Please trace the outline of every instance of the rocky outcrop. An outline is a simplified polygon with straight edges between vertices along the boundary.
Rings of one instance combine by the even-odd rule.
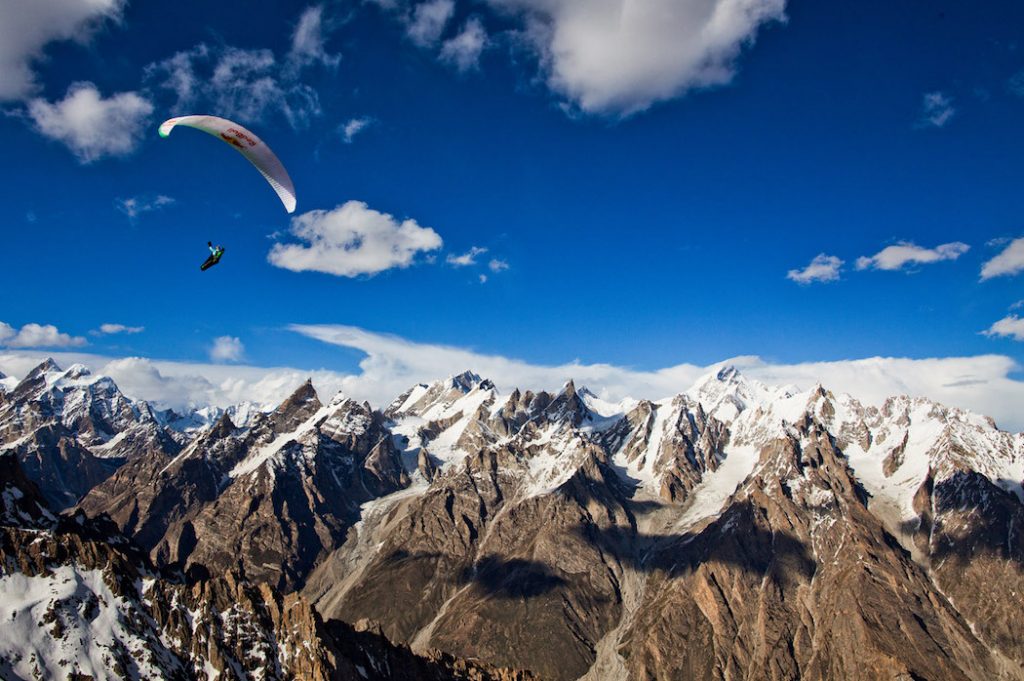
[[[401,679],[432,681],[531,681],[531,674],[467,661],[436,650],[422,657],[387,640],[377,628],[332,622],[327,626],[307,601],[297,594],[283,595],[267,584],[251,582],[232,570],[214,578],[187,583],[161,572],[106,519],[90,519],[82,513],[55,518],[13,456],[0,456],[0,485],[6,505],[0,521],[0,607],[8,635],[0,637],[0,671],[5,678],[186,679],[228,679],[236,681],[363,679],[374,681]]]
[[[704,527],[682,535],[662,537],[642,562],[649,575],[643,599],[620,644],[625,664],[633,678],[806,678],[811,679],[950,678],[997,678],[1000,663],[972,632],[967,622],[866,508],[865,497],[828,435],[811,423],[800,437],[779,441],[763,450],[757,474],[737,493],[721,516]]]
[[[408,479],[381,416],[364,404],[341,398],[324,407],[308,381],[273,412],[253,418],[251,427],[237,430],[226,415],[176,456],[155,455],[128,464],[83,499],[81,507],[92,515],[105,513],[148,551],[157,564],[181,568],[197,579],[236,568],[250,578],[289,591],[301,585],[321,554],[342,544],[349,527],[358,520],[360,504],[408,485]]]

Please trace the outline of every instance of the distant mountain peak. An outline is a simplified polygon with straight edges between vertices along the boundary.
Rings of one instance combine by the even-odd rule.
[[[485,381],[481,377],[470,369],[456,375],[450,376],[447,380],[449,384],[453,387],[461,389],[466,392],[468,392],[477,387]]]

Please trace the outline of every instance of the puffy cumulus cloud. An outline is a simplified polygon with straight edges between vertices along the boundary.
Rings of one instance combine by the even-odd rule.
[[[38,132],[47,137],[64,143],[82,163],[90,163],[106,156],[125,156],[135,149],[154,109],[153,104],[147,99],[134,92],[123,92],[104,99],[93,83],[74,83],[68,90],[64,99],[53,103],[37,98],[28,102],[28,114]]]
[[[115,323],[104,323],[97,329],[91,332],[94,335],[136,334],[144,331],[144,326],[131,326]]]
[[[968,251],[970,246],[961,242],[954,242],[940,245],[930,249],[918,246],[911,242],[902,242],[885,248],[876,255],[857,258],[856,265],[857,270],[874,269],[892,271],[902,269],[905,265],[924,264],[929,264],[937,262],[955,260]]]
[[[441,60],[452,65],[461,72],[469,71],[478,67],[480,56],[488,43],[488,34],[479,19],[473,18],[468,20],[460,32],[455,36],[443,43],[440,53]]]
[[[537,52],[549,86],[584,112],[626,116],[643,110],[657,102],[676,98],[691,90],[730,83],[736,71],[735,63],[743,47],[752,43],[759,29],[768,22],[784,21],[785,0],[648,0],[642,3],[631,0],[487,0],[492,7],[525,16],[524,39]]]
[[[78,347],[86,344],[85,338],[73,336],[59,331],[57,327],[50,325],[42,325],[35,323],[24,324],[20,329],[16,329],[6,323],[0,322],[0,346],[12,348],[59,347]]]
[[[492,272],[497,273],[508,270],[510,266],[508,262],[504,260],[496,258],[494,258],[489,261],[488,266]]]
[[[941,128],[946,126],[955,115],[956,111],[954,107],[952,98],[942,92],[937,91],[924,94],[922,100],[921,112],[917,123],[919,127],[930,128]]]
[[[319,63],[332,68],[337,66],[341,58],[339,54],[328,53],[325,48],[327,32],[331,27],[329,22],[325,22],[323,5],[318,5],[307,8],[300,17],[293,34],[291,47],[287,58],[292,68],[299,69],[310,65]]]
[[[1005,337],[1011,338],[1017,341],[1024,341],[1024,319],[1013,314],[1005,317],[997,321],[987,330],[983,332],[986,336]]]
[[[115,208],[124,214],[133,222],[144,213],[156,211],[175,202],[173,198],[163,195],[158,195],[154,197],[139,196],[139,197],[119,198],[115,200]]]
[[[416,44],[422,47],[426,47],[434,45],[439,41],[449,21],[453,16],[455,8],[454,0],[429,0],[415,6],[406,21],[406,32],[409,38]]]
[[[22,99],[31,95],[38,89],[32,63],[43,58],[45,46],[51,42],[70,39],[84,42],[105,20],[117,20],[126,4],[125,0],[34,0],[21,2],[6,0],[0,3],[0,101]]]
[[[210,359],[216,362],[236,362],[241,360],[244,354],[244,346],[238,337],[224,336],[215,338],[209,352]]]
[[[177,100],[169,107],[174,111],[185,113],[195,108],[207,108],[217,111],[219,115],[249,123],[264,121],[269,115],[281,115],[295,130],[307,126],[310,120],[322,113],[317,91],[299,81],[299,70],[287,59],[281,63],[270,49],[243,49],[231,46],[211,46],[200,44],[187,51],[180,52],[165,60],[148,65],[145,69],[144,81],[157,92],[170,92]]]
[[[473,246],[466,253],[459,255],[449,254],[446,259],[447,263],[456,267],[462,267],[475,265],[477,256],[487,252],[488,248]]]
[[[996,256],[984,263],[980,277],[982,281],[995,277],[1016,275],[1024,270],[1024,236],[1013,240]]]
[[[360,350],[367,355],[359,364],[361,373],[343,377],[340,386],[349,395],[384,406],[414,383],[428,382],[469,369],[494,381],[500,389],[557,389],[570,377],[605,399],[616,401],[627,397],[657,399],[684,392],[700,377],[726,364],[735,365],[743,374],[771,385],[794,385],[805,390],[819,383],[836,392],[846,392],[869,404],[880,405],[887,397],[902,394],[933,399],[946,405],[964,408],[993,417],[1003,428],[1024,429],[1024,416],[1017,407],[1024,399],[1024,383],[1009,376],[1020,368],[1011,358],[999,355],[919,359],[881,357],[823,362],[771,363],[754,356],[734,358],[708,366],[681,364],[652,371],[642,371],[606,364],[583,364],[575,362],[552,366],[538,365],[498,355],[489,355],[462,348],[413,342],[399,337],[374,333],[356,327],[325,325],[293,325],[293,331],[327,343]]]
[[[351,144],[357,135],[362,132],[373,123],[373,119],[366,117],[353,118],[339,126],[339,132],[341,133],[342,139],[346,144]]]
[[[837,281],[840,277],[840,271],[844,261],[837,257],[821,253],[814,258],[805,268],[789,270],[786,276],[791,280],[804,285],[816,282],[826,282]]]
[[[409,267],[418,253],[437,250],[444,244],[441,238],[432,228],[420,226],[415,220],[407,219],[400,222],[391,215],[379,212],[358,201],[349,201],[333,210],[317,210],[292,218],[290,229],[292,235],[303,241],[306,245],[275,243],[268,255],[269,262],[275,266],[294,271],[316,271],[340,276],[353,277],[364,274],[370,275],[393,268]]]

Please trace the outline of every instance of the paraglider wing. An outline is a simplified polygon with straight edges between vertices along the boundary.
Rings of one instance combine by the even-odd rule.
[[[239,124],[229,120],[209,115],[188,115],[169,119],[159,126],[160,137],[167,137],[173,128],[179,125],[195,128],[218,138],[232,146],[253,164],[277,193],[288,213],[294,212],[296,205],[295,190],[289,175],[277,157],[266,144],[253,133]]]

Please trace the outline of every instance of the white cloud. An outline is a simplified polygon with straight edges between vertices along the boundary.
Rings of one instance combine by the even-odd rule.
[[[785,0],[599,0],[487,0],[495,8],[525,15],[525,42],[536,51],[550,87],[584,112],[625,116],[641,111],[660,101],[676,98],[691,90],[730,83],[736,71],[735,63],[743,47],[752,44],[760,27],[769,22],[784,21]]]
[[[800,284],[808,284],[814,282],[827,282],[836,281],[840,278],[839,274],[844,261],[837,257],[820,253],[805,268],[789,270],[787,274],[787,278]]]
[[[459,71],[464,72],[477,68],[480,56],[487,45],[488,39],[487,33],[482,23],[478,19],[474,18],[467,21],[461,32],[454,37],[444,42],[440,52],[440,59],[455,66]]]
[[[124,199],[119,198],[115,200],[115,206],[118,210],[126,215],[133,222],[143,213],[155,211],[174,203],[174,199],[164,195],[158,195],[155,197],[132,197]]]
[[[922,100],[922,110],[917,124],[921,127],[941,128],[949,123],[956,113],[951,97],[939,91],[924,94]]]
[[[310,376],[322,398],[328,399],[342,389],[347,395],[382,408],[415,383],[428,382],[469,369],[493,380],[503,392],[516,388],[557,390],[569,377],[613,402],[626,397],[656,399],[684,392],[702,375],[727,363],[736,366],[746,375],[772,385],[794,385],[806,390],[818,382],[836,392],[848,392],[867,404],[879,405],[889,396],[900,394],[924,397],[994,417],[1002,428],[1024,429],[1024,416],[1017,405],[1024,403],[1024,382],[1009,377],[1021,368],[1009,357],[998,355],[919,359],[874,357],[865,359],[787,364],[769,363],[757,357],[740,357],[704,367],[687,363],[648,372],[606,364],[582,364],[575,362],[549,367],[461,348],[422,343],[345,326],[295,326],[291,329],[318,340],[367,353],[355,374],[281,367],[264,368],[248,366],[175,362],[137,358],[115,358],[77,353],[28,351],[0,354],[0,371],[20,378],[49,355],[64,367],[77,361],[112,377],[127,395],[165,406],[227,406],[246,400],[269,407],[278,404]]]
[[[293,68],[299,69],[314,64],[319,63],[332,68],[337,66],[341,59],[340,55],[327,53],[325,47],[326,38],[324,30],[330,27],[325,26],[323,13],[324,7],[319,5],[307,8],[300,17],[292,37],[292,45],[288,56],[288,60]]]
[[[606,364],[582,364],[575,362],[553,366],[538,365],[497,355],[486,355],[462,348],[414,342],[395,336],[370,332],[356,327],[325,325],[293,325],[290,329],[323,342],[359,350],[367,355],[360,363],[361,374],[343,377],[340,385],[347,394],[382,406],[415,383],[428,382],[469,369],[492,380],[503,392],[515,388],[556,390],[570,378],[606,399],[617,401],[626,397],[657,399],[684,392],[701,376],[727,363],[736,366],[746,375],[772,385],[795,385],[805,390],[820,382],[832,391],[849,393],[866,403],[879,405],[889,396],[900,394],[924,397],[994,417],[1002,427],[1024,429],[1024,416],[1016,406],[1024,402],[1024,383],[1008,376],[1020,368],[1011,358],[997,355],[919,359],[874,357],[865,359],[787,364],[769,363],[753,356],[733,358],[710,366],[681,364],[652,371],[642,371]]]
[[[436,44],[440,39],[448,22],[454,14],[455,5],[454,0],[429,0],[416,5],[413,9],[411,16],[407,19],[406,30],[407,34],[414,43],[422,47],[427,47]]]
[[[982,333],[988,336],[1007,337],[1012,338],[1017,341],[1024,341],[1024,318],[1021,318],[1015,315],[1009,315],[993,323],[991,327]]]
[[[472,246],[469,251],[461,255],[449,254],[446,259],[447,263],[456,267],[461,267],[475,265],[477,256],[487,252],[487,248]]]
[[[351,119],[343,124],[339,128],[343,141],[347,144],[352,143],[356,135],[363,131],[372,124],[373,120],[365,116]]]
[[[488,279],[487,275],[483,274],[480,274],[478,278],[480,283],[482,284],[487,283]]]
[[[0,346],[12,348],[59,347],[78,347],[86,344],[86,340],[81,337],[77,337],[61,332],[54,325],[42,325],[34,323],[27,323],[17,330],[4,322],[0,322]]]
[[[865,256],[857,259],[856,266],[857,270],[872,269],[893,271],[898,270],[909,264],[930,264],[935,262],[956,260],[970,249],[970,245],[960,242],[954,242],[940,245],[930,249],[918,246],[911,242],[902,242],[887,247],[878,253],[869,257]]]
[[[69,40],[86,41],[105,20],[118,20],[126,3],[122,0],[6,0],[0,3],[0,101],[22,99],[35,93],[38,88],[32,64],[43,59],[45,46],[53,41]]]
[[[238,337],[225,336],[221,336],[214,339],[214,342],[209,352],[210,359],[216,362],[237,362],[243,357],[244,351],[244,346]]]
[[[981,280],[983,281],[994,277],[1015,275],[1024,270],[1024,236],[1010,242],[1003,251],[991,259],[985,262],[981,270]]]
[[[64,99],[54,103],[39,98],[28,101],[28,114],[40,134],[63,143],[84,163],[89,163],[106,156],[125,156],[135,149],[154,108],[151,102],[134,92],[119,93],[105,99],[91,82],[74,83],[68,90]]]
[[[508,262],[500,259],[494,258],[489,261],[488,266],[491,271],[497,273],[507,270],[511,267]]]
[[[407,219],[400,222],[390,215],[371,209],[363,202],[349,201],[331,211],[315,210],[293,218],[291,222],[290,233],[306,245],[275,243],[268,256],[269,263],[293,271],[317,271],[340,276],[353,277],[363,274],[373,274],[392,268],[404,268],[410,266],[418,253],[438,250],[443,244],[441,237],[432,228],[420,226],[415,220]]]
[[[250,123],[262,121],[274,114],[282,115],[294,129],[301,129],[322,112],[317,91],[299,81],[300,70],[295,61],[280,63],[270,49],[243,49],[231,46],[209,46],[201,44],[187,51],[180,52],[165,60],[148,65],[145,69],[145,82],[154,88],[174,93],[176,100],[169,109],[181,115],[197,108],[206,108],[217,111],[219,115]]]
[[[308,378],[312,378],[321,396],[334,396],[341,388],[342,374],[324,370],[305,370],[287,367],[267,368],[238,365],[177,362],[134,357],[115,358],[91,354],[63,352],[20,351],[0,354],[0,370],[11,376],[23,377],[44,359],[51,357],[62,367],[77,363],[86,364],[96,375],[110,375],[125,394],[135,399],[145,400],[161,408],[181,409],[210,406],[226,407],[248,400],[267,409],[277,406]]]
[[[95,335],[133,334],[144,332],[144,326],[130,326],[114,323],[104,323],[99,328],[99,329],[92,332]]]

